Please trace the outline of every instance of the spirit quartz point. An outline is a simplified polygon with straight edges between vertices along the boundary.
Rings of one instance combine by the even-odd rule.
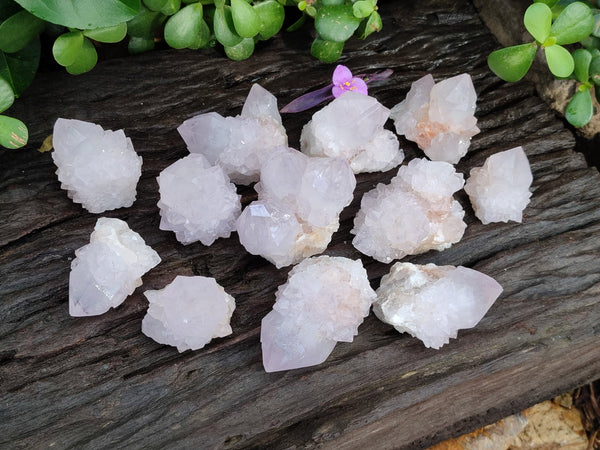
[[[91,213],[98,213],[132,205],[136,197],[136,185],[141,175],[142,157],[135,152],[131,141],[122,130],[115,131],[105,130],[99,125],[78,120],[59,118],[55,123],[53,133],[53,147],[52,157],[57,168],[56,172],[62,188],[67,190],[67,194],[74,202],[79,203]]]
[[[161,290],[150,290],[143,292],[149,302],[149,307],[147,313],[142,322],[142,332],[159,343],[174,346],[181,352],[189,349],[194,350],[202,348],[214,338],[227,336],[233,332],[229,322],[236,306],[234,298],[230,295],[212,278],[197,276],[190,277],[184,276],[177,276],[171,283]]]
[[[320,256],[306,259],[292,269],[289,274],[287,282],[279,287],[273,309],[263,319],[261,329],[261,341],[264,367],[267,372],[271,372],[306,367],[322,363],[330,354],[338,341],[351,342],[358,331],[358,327],[369,313],[375,294],[369,283],[366,272],[360,260],[355,261],[341,257]]]
[[[118,307],[141,283],[141,276],[162,261],[158,254],[144,242],[140,235],[129,228],[126,222],[118,219],[102,217],[98,219],[90,239],[90,243],[80,248],[75,251],[76,258],[72,261],[69,282],[69,311],[71,316],[91,316],[105,313],[112,307]]]
[[[502,292],[502,287],[491,277],[475,270],[460,266],[437,266],[433,264],[419,265],[399,262],[393,265],[389,274],[383,276],[377,292],[377,298],[373,306],[374,313],[382,321],[392,325],[400,332],[406,332],[423,341],[425,346],[438,349],[449,342],[449,338],[456,338],[458,330],[475,327]]]

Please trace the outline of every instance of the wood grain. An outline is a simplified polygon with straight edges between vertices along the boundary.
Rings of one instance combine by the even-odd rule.
[[[522,223],[482,225],[474,217],[464,192],[457,196],[467,211],[465,239],[448,250],[407,258],[411,262],[466,265],[495,277],[505,291],[476,329],[460,331],[458,338],[438,351],[424,348],[420,341],[397,332],[370,315],[352,344],[340,343],[326,362],[316,367],[269,374],[262,369],[259,336],[261,318],[272,308],[276,287],[285,281],[288,270],[278,270],[261,258],[246,254],[235,235],[208,248],[198,244],[180,246],[172,233],[159,231],[156,175],[187,152],[175,129],[182,121],[198,113],[216,111],[224,115],[237,114],[253,81],[276,93],[282,104],[327,82],[334,66],[318,63],[308,55],[306,35],[286,34],[260,46],[252,59],[236,64],[216,52],[167,51],[103,62],[88,75],[72,77],[62,72],[42,74],[12,109],[31,129],[31,145],[20,151],[0,150],[0,447],[5,448],[418,448],[483,425],[565,390],[600,377],[600,186],[598,173],[573,151],[575,140],[527,83],[505,84],[489,73],[485,56],[497,46],[468,0],[383,1],[384,31],[368,40],[349,44],[341,61],[357,73],[394,68],[394,77],[373,85],[370,92],[389,108],[404,98],[412,81],[431,72],[437,80],[464,72],[471,73],[479,95],[477,115],[482,132],[474,138],[470,152],[457,167],[465,174],[495,152],[522,144],[529,157],[534,175],[533,196]],[[35,151],[59,117],[93,121],[111,129],[124,128],[145,161],[134,207],[105,213],[125,220],[161,255],[163,262],[144,277],[144,285],[121,306],[99,317],[71,318],[68,314],[68,276],[75,249],[87,243],[97,216],[87,213],[60,189],[50,155]],[[174,348],[159,345],[140,333],[141,321],[147,306],[142,290],[161,288],[179,274],[214,276],[237,300],[232,336],[215,340],[200,351],[179,354]],[[360,174],[354,202],[342,213],[342,224],[326,253],[360,259],[349,234],[362,194],[395,173]],[[283,117],[292,145],[297,145],[300,131],[312,112]],[[362,256],[374,288],[390,267]],[[422,156],[413,143],[400,140],[409,158]],[[245,204],[256,196],[251,188],[242,189]]]

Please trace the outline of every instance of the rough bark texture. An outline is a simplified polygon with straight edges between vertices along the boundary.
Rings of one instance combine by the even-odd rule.
[[[466,173],[494,152],[522,145],[529,156],[534,175],[533,196],[522,223],[483,225],[475,219],[464,192],[458,197],[468,213],[465,239],[448,250],[407,258],[411,262],[465,265],[495,277],[505,291],[476,329],[460,331],[458,338],[438,351],[424,348],[420,341],[399,333],[370,315],[352,344],[340,343],[327,361],[318,367],[268,374],[262,369],[259,336],[260,319],[272,308],[276,287],[285,281],[287,270],[278,270],[261,258],[246,254],[235,235],[208,248],[198,244],[180,246],[172,233],[159,230],[156,175],[187,152],[175,129],[186,117],[213,110],[225,115],[238,114],[252,82],[260,82],[284,103],[327,82],[335,66],[318,63],[309,56],[306,42],[289,35],[269,41],[248,62],[231,62],[214,52],[167,51],[102,63],[89,74],[75,78],[61,72],[41,75],[13,111],[31,127],[31,145],[20,151],[0,151],[0,447],[9,448],[400,448],[421,447],[491,422],[558,393],[600,377],[600,241],[600,176],[573,152],[574,138],[526,83],[504,84],[487,71],[486,55],[497,46],[468,0],[428,0],[383,2],[384,31],[367,41],[349,44],[342,61],[357,73],[394,68],[394,77],[371,87],[371,93],[389,108],[403,99],[412,81],[431,71],[437,80],[464,72],[472,74],[479,96],[477,113],[481,130],[458,169]],[[119,308],[99,317],[74,319],[67,314],[68,274],[75,249],[87,243],[97,217],[73,204],[59,186],[50,155],[34,150],[50,132],[57,116],[89,120],[111,129],[124,128],[145,161],[135,206],[105,214],[126,220],[161,256],[164,262],[144,276],[144,285]],[[174,348],[159,345],[141,334],[140,327],[147,303],[141,291],[161,288],[178,274],[214,276],[237,300],[232,336],[216,340],[200,351],[179,354]],[[359,258],[349,232],[363,192],[393,177],[394,172],[360,175],[354,203],[343,212],[340,228],[326,254]],[[294,146],[312,111],[283,118]],[[362,256],[374,287],[390,267]],[[422,156],[413,143],[400,140],[409,157]],[[255,195],[250,187],[244,189],[245,204]]]

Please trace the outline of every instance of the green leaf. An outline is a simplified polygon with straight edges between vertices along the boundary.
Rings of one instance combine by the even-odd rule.
[[[196,37],[194,41],[188,48],[193,49],[206,48],[210,46],[211,40],[211,34],[210,29],[208,25],[203,18],[200,22],[200,27],[199,32]]]
[[[551,8],[553,6],[559,1],[557,0],[534,0],[534,3],[541,3],[545,4],[549,7]]]
[[[0,77],[0,112],[2,112],[9,108],[13,103],[15,98],[14,93],[12,87],[9,82]]]
[[[372,2],[368,0],[358,0],[353,5],[353,12],[354,16],[361,19],[370,16],[373,11],[374,13],[374,6]]]
[[[85,37],[82,45],[75,61],[73,64],[66,66],[66,69],[68,73],[75,75],[81,74],[89,71],[96,65],[98,57],[97,53],[94,46],[90,40]]]
[[[161,9],[160,12],[166,16],[170,16],[174,14],[180,10],[181,4],[181,0],[167,0],[165,4]]]
[[[592,32],[592,35],[595,37],[600,37],[600,13],[599,15],[598,13],[594,15],[594,24]]]
[[[119,42],[124,39],[127,33],[127,22],[122,23],[114,26],[98,28],[93,30],[86,30],[82,33],[89,38],[99,42],[108,43],[114,43]]]
[[[146,36],[148,37],[131,36],[128,45],[128,51],[132,54],[137,54],[146,52],[154,49],[155,45],[154,38],[152,35]]]
[[[600,48],[600,38],[593,36],[589,36],[580,42],[583,47],[590,50],[592,49],[596,49]]]
[[[225,47],[234,47],[240,43],[243,38],[239,36],[235,30],[233,22],[231,10],[229,6],[224,7],[216,10],[213,22],[214,32],[216,39]]]
[[[579,82],[586,83],[589,79],[589,70],[592,59],[592,54],[588,50],[584,49],[578,49],[572,54],[574,62],[574,73],[576,78]]]
[[[258,15],[260,22],[260,27],[259,34],[261,39],[265,40],[269,39],[279,31],[283,25],[285,14],[284,7],[278,2],[274,0],[267,0],[262,2],[261,2],[254,5],[254,9]]]
[[[355,34],[359,39],[365,39],[374,32],[380,32],[383,26],[381,17],[377,11],[373,11],[373,12],[366,21],[363,20],[360,25]]]
[[[254,40],[251,38],[244,38],[240,43],[234,46],[230,47],[224,47],[225,53],[230,59],[238,61],[246,59],[251,56],[254,50]]]
[[[13,149],[20,148],[27,144],[28,138],[28,130],[24,123],[17,119],[8,116],[0,115],[0,145],[6,148]]]
[[[82,29],[91,29],[116,25],[131,19],[136,15],[140,7],[140,0],[15,0],[24,8],[37,17],[50,22],[68,27]]]
[[[594,18],[591,9],[585,4],[581,2],[575,2],[568,5],[559,15],[552,25],[550,34],[556,38],[556,43],[561,45],[574,43],[583,40],[592,33],[594,25]]]
[[[317,37],[313,42],[311,46],[311,54],[323,62],[327,63],[331,63],[336,61],[340,57],[344,47],[344,42],[327,41]]]
[[[10,17],[0,24],[0,50],[9,53],[17,52],[23,48],[41,33],[45,26],[45,22],[26,11],[23,10]]]
[[[306,21],[306,15],[302,14],[299,19],[294,22],[293,24],[288,27],[287,27],[286,31],[291,32],[297,31],[298,30],[303,26]]]
[[[528,7],[524,15],[524,23],[527,30],[541,45],[549,37],[552,21],[552,11],[545,3],[534,3]]]
[[[560,78],[565,78],[572,74],[574,69],[574,60],[568,50],[559,45],[552,45],[544,48],[547,64],[553,75]]]
[[[315,27],[318,33],[323,40],[337,42],[344,42],[349,39],[360,24],[360,19],[354,16],[352,6],[350,5],[332,5],[319,8],[315,21]]]
[[[600,85],[600,54],[591,51],[592,55],[592,60],[589,67],[589,75],[592,82],[597,85]]]
[[[34,78],[38,68],[40,58],[41,48],[39,39],[35,39],[24,48],[18,52],[10,54],[5,54],[0,51],[0,77],[7,81],[11,86],[16,97],[19,97],[26,88],[30,85]]]
[[[343,5],[345,2],[345,0],[321,0],[321,4],[324,6],[337,5]]]
[[[7,19],[23,9],[15,2],[10,0],[6,1],[0,1],[0,22]]]
[[[165,26],[164,33],[165,40],[170,47],[178,49],[190,47],[197,42],[203,20],[203,11],[202,4],[198,3],[194,3],[185,7],[169,18]]]
[[[127,33],[131,36],[146,38],[157,28],[163,23],[166,18],[164,15],[157,11],[152,11],[142,5],[137,16],[127,22]]]
[[[583,89],[576,92],[567,106],[565,112],[565,116],[569,123],[576,127],[581,127],[587,124],[591,119],[593,115],[593,103],[589,89]]]
[[[533,44],[522,44],[516,46],[508,47],[494,51],[488,57],[488,64],[490,68],[497,76],[506,81],[513,82],[517,81],[523,78],[531,66],[537,50],[537,45]]]
[[[55,59],[61,66],[68,66],[74,63],[79,53],[85,39],[81,31],[72,31],[59,36],[54,42],[52,51]]]
[[[255,36],[259,32],[261,23],[259,16],[253,7],[244,0],[231,0],[231,9],[234,26],[238,35],[244,38],[250,38]]]
[[[168,0],[143,0],[144,5],[150,10],[156,12],[160,12],[167,4]]]

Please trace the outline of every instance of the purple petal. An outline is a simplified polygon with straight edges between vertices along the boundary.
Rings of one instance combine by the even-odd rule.
[[[366,95],[368,95],[368,90],[367,85],[364,80],[363,80],[359,78],[353,78],[351,83],[353,88],[352,91]]]
[[[299,97],[283,107],[280,111],[282,113],[293,113],[305,111],[327,100],[333,98],[331,94],[332,84],[312,92],[310,92]]]
[[[338,97],[344,93],[345,91],[342,87],[335,85],[334,87],[333,85],[332,91],[333,97],[337,98]]]
[[[352,74],[350,70],[346,66],[342,65],[338,65],[334,71],[332,79],[334,85],[340,85],[346,82],[350,82],[352,79]]]

